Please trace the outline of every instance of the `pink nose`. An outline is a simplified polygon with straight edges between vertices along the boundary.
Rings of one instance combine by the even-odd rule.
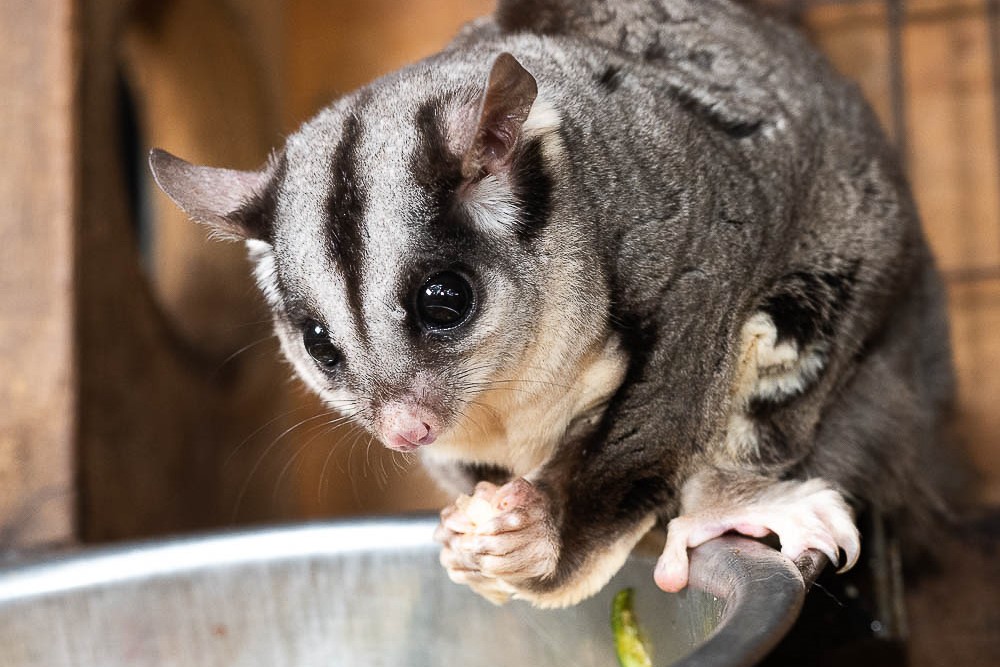
[[[382,412],[382,423],[381,432],[382,438],[386,445],[394,450],[406,452],[414,450],[421,446],[432,444],[437,436],[436,419],[427,410],[411,405],[394,403],[386,406]]]

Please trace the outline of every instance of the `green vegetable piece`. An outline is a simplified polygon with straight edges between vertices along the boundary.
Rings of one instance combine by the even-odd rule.
[[[633,602],[635,589],[627,588],[617,592],[612,604],[611,625],[614,636],[617,656],[621,667],[652,667],[650,646],[647,636],[639,624],[634,612]]]

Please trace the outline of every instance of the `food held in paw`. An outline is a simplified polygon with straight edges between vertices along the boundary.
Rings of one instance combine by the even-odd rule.
[[[474,527],[472,532],[477,533],[482,531],[490,521],[499,514],[499,510],[493,507],[491,503],[483,498],[476,496],[471,496],[461,495],[456,501],[456,505],[459,510],[465,514]]]

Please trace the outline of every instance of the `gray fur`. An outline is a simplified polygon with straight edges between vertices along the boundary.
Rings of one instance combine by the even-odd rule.
[[[267,235],[250,241],[286,354],[312,389],[376,431],[380,406],[406,395],[440,416],[447,430],[469,429],[463,414],[487,391],[507,381],[523,359],[544,342],[552,357],[537,386],[572,384],[585,360],[620,343],[626,354],[625,378],[548,444],[542,465],[528,471],[500,457],[437,457],[427,448],[435,466],[507,468],[512,477],[527,476],[547,500],[558,563],[548,575],[507,581],[522,597],[537,600],[575,586],[601,554],[652,516],[665,523],[682,510],[681,488],[692,477],[718,480],[710,496],[739,500],[780,480],[820,477],[860,506],[925,518],[940,502],[924,474],[953,385],[940,287],[899,164],[856,86],[841,79],[793,30],[725,0],[500,1],[497,18],[471,23],[448,49],[333,103],[289,138],[281,154],[282,170],[268,185],[274,201]],[[454,193],[469,186],[469,170],[447,171],[476,134],[487,75],[500,53],[511,53],[537,82],[538,100],[558,113],[556,127],[519,137],[510,173],[500,173],[518,220],[496,225],[469,222]],[[415,327],[408,297],[421,274],[457,263],[475,274],[481,300],[474,320],[460,331],[431,336]],[[756,369],[752,387],[739,389],[744,328],[756,315],[776,328],[775,350],[794,360]],[[306,318],[324,323],[345,362],[331,373],[318,368],[302,348],[301,327]],[[168,194],[198,174],[178,179],[158,173]],[[173,199],[210,224],[212,218],[183,196]],[[236,199],[259,204],[261,186]],[[350,146],[345,148],[345,128],[354,124]]]

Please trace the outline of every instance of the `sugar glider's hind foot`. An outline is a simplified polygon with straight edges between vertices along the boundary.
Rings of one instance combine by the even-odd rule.
[[[687,585],[689,564],[687,550],[730,531],[753,537],[763,537],[769,534],[777,535],[784,555],[794,560],[807,550],[817,548],[844,571],[854,566],[860,554],[860,537],[851,509],[841,494],[820,478],[806,481],[778,482],[763,488],[751,498],[731,503],[709,504],[683,514],[669,522],[666,546],[655,567],[654,578],[659,587],[668,592],[677,592]],[[843,562],[840,557],[841,549],[845,555]]]

